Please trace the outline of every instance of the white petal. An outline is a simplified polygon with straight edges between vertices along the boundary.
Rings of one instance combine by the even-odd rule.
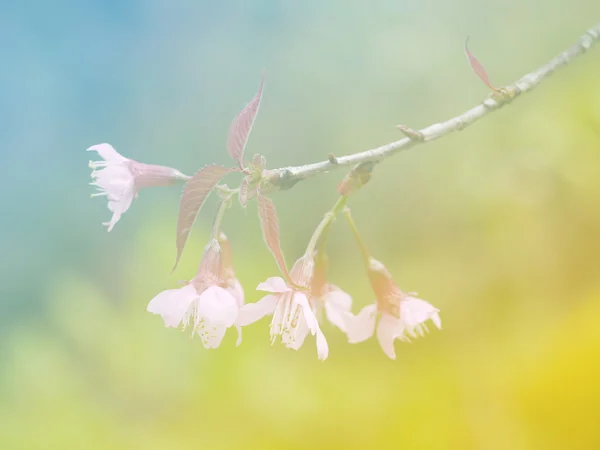
[[[237,318],[239,309],[237,304],[237,300],[226,289],[213,285],[205,290],[200,296],[197,307],[197,314],[213,325],[221,325],[228,327],[233,325]]]
[[[306,295],[302,293],[298,292],[294,292],[293,297],[293,301],[302,307],[302,312],[307,325],[313,335],[314,335],[319,327],[318,322],[315,315],[310,306]]]
[[[351,298],[349,295],[342,291],[337,290],[326,293],[323,298],[326,315],[329,321],[343,331],[346,332],[346,316],[350,310],[351,306]]]
[[[272,315],[279,300],[279,296],[275,295],[267,295],[257,302],[255,303],[249,303],[242,306],[239,311],[237,322],[240,326],[246,326],[259,320],[270,313]]]
[[[282,334],[282,341],[286,347],[294,350],[298,350],[303,344],[310,331],[305,319],[301,314],[298,318],[298,322],[296,327],[292,329],[286,328]]]
[[[118,153],[110,144],[106,143],[102,143],[89,147],[86,151],[96,151],[104,160],[108,161],[112,161],[119,162],[126,161],[127,159]]]
[[[394,341],[398,333],[399,324],[399,320],[392,316],[384,313],[381,318],[377,326],[377,337],[381,347],[388,357],[395,361],[396,357],[394,347]]]
[[[352,303],[352,299],[350,295],[340,289],[336,286],[330,284],[330,290],[324,295],[323,300],[334,304],[343,310],[347,311],[351,310]]]
[[[236,347],[240,345],[242,341],[242,329],[240,325],[236,324],[235,323],[235,327],[237,331],[238,335],[238,337],[236,343]]]
[[[148,305],[147,310],[152,313],[161,315],[167,327],[176,327],[180,325],[185,315],[192,303],[198,296],[195,289],[192,285],[188,285],[182,288],[163,291],[153,298]]]
[[[329,351],[327,342],[324,335],[323,334],[320,329],[317,329],[316,337],[316,341],[318,354],[318,358],[321,360],[325,360],[328,356],[328,351]]]
[[[205,348],[209,349],[214,348],[218,348],[220,345],[226,332],[227,327],[225,325],[221,325],[213,324],[207,321],[204,321],[197,331],[197,333],[201,338],[203,344]]]
[[[274,293],[280,293],[287,292],[292,290],[281,277],[269,277],[266,281],[261,283],[257,286],[256,290],[264,291]]]
[[[103,223],[103,225],[107,226],[109,232],[113,229],[116,223],[120,220],[121,215],[122,214],[114,212],[112,216],[110,221],[108,222]]]
[[[364,307],[356,316],[350,313],[345,313],[344,319],[347,336],[350,343],[356,343],[361,342],[369,338],[373,335],[375,328],[375,324],[377,313],[377,308],[376,304],[372,304]]]
[[[400,318],[407,328],[411,329],[416,327],[420,324],[425,322],[430,319],[440,328],[441,326],[441,321],[438,314],[439,310],[427,302],[418,298],[412,297],[405,297],[400,303]]]
[[[236,299],[240,308],[244,305],[244,301],[245,299],[243,287],[242,287],[240,282],[236,279],[235,278],[233,282],[228,288],[228,290]]]

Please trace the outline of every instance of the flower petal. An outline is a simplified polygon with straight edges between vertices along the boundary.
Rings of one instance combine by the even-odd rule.
[[[238,334],[238,337],[236,343],[236,347],[237,347],[241,344],[242,340],[242,329],[240,325],[238,324],[234,324]]]
[[[328,355],[328,351],[329,351],[327,342],[324,335],[323,334],[320,329],[319,327],[317,330],[316,336],[316,340],[318,356],[319,360],[323,360],[327,359]]]
[[[324,299],[335,304],[341,308],[346,311],[350,311],[352,304],[352,300],[351,296],[342,290],[338,287],[334,285],[329,285],[329,291],[325,294]]]
[[[107,161],[122,162],[129,160],[128,159],[119,154],[110,144],[106,143],[102,143],[89,147],[86,151],[96,151],[103,159]]]
[[[358,343],[368,339],[373,335],[375,328],[375,324],[377,313],[377,308],[376,304],[372,304],[364,307],[356,316],[348,312],[344,314],[346,332],[348,337],[349,343]]]
[[[385,353],[390,359],[395,360],[396,356],[394,346],[394,341],[398,334],[399,320],[392,316],[384,313],[381,318],[377,326],[377,337],[381,347]]]
[[[147,310],[152,313],[161,315],[167,327],[178,327],[181,323],[185,315],[192,303],[198,296],[195,288],[191,285],[186,285],[184,288],[167,290],[160,293],[151,300],[147,306]]]
[[[346,321],[345,316],[350,310],[352,301],[350,296],[346,293],[338,289],[337,290],[333,290],[325,294],[322,299],[324,303],[327,319],[333,324],[343,331],[346,332]]]
[[[225,325],[213,324],[205,320],[200,327],[196,330],[197,334],[201,337],[202,342],[205,348],[209,349],[214,348],[218,348],[220,345],[226,332],[227,327]]]
[[[280,293],[287,292],[292,290],[286,283],[284,279],[280,277],[270,277],[265,281],[261,283],[257,286],[256,290],[269,292],[274,293]]]
[[[298,350],[303,344],[310,331],[306,321],[303,316],[300,316],[296,327],[291,329],[287,327],[283,332],[281,338],[285,346],[294,350]]]
[[[197,307],[197,314],[203,317],[205,321],[215,326],[221,326],[229,327],[233,325],[237,318],[239,310],[236,299],[226,289],[213,285],[205,290],[200,296]]]
[[[245,297],[243,287],[242,287],[240,282],[236,279],[235,278],[228,288],[228,290],[236,299],[238,303],[238,306],[241,308],[244,304]]]
[[[441,328],[441,321],[439,317],[439,310],[424,300],[414,297],[407,296],[402,299],[400,303],[400,318],[410,330],[414,328],[430,319],[431,319],[438,328]]]
[[[239,311],[237,322],[240,326],[245,326],[255,322],[267,315],[273,313],[279,299],[279,295],[267,295],[257,302],[255,303],[249,303],[242,306]]]
[[[293,297],[293,301],[302,307],[302,312],[307,325],[313,335],[314,335],[319,328],[317,319],[309,304],[308,299],[306,295],[300,292],[294,292]]]

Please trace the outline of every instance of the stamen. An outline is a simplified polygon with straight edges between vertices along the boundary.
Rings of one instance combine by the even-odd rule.
[[[107,167],[108,166],[108,162],[106,161],[89,161],[88,165],[89,167],[90,168],[94,169]]]

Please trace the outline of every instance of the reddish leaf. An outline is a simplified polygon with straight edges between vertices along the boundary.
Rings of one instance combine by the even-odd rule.
[[[187,183],[185,187],[181,198],[177,229],[177,255],[174,270],[177,266],[193,225],[200,209],[209,194],[222,177],[233,170],[219,165],[208,165],[197,172]]]
[[[477,75],[489,88],[495,92],[499,91],[490,82],[486,70],[470,51],[469,52],[468,45],[469,37],[466,38],[465,45],[465,51],[468,58],[471,66],[474,71]]]
[[[285,261],[283,253],[280,246],[279,227],[277,212],[274,205],[270,199],[264,196],[258,196],[258,209],[263,236],[264,240],[275,259],[281,271],[286,279],[290,279],[288,270]]]
[[[265,74],[263,73],[259,89],[254,97],[243,109],[233,121],[230,126],[227,147],[229,155],[236,161],[241,168],[243,168],[243,154],[259,108],[262,96]]]

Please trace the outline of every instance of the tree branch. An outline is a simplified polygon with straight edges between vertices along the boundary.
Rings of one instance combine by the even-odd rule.
[[[300,166],[293,166],[270,170],[267,180],[279,189],[288,189],[292,187],[298,182],[315,175],[328,172],[339,167],[350,166],[367,162],[379,162],[388,157],[422,143],[434,140],[456,131],[461,130],[513,100],[520,95],[532,90],[556,70],[567,65],[578,56],[583,54],[600,39],[600,22],[583,34],[579,41],[544,65],[512,84],[500,89],[481,103],[457,116],[443,122],[434,124],[417,131],[404,126],[397,127],[408,137],[373,149],[340,157],[334,157],[330,155],[328,160]]]

